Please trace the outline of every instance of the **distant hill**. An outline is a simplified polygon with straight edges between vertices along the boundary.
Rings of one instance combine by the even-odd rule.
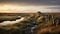
[[[26,15],[33,14],[31,13],[0,13],[0,16],[17,16],[15,15],[20,16],[21,16],[24,15],[22,16]]]
[[[0,13],[0,16],[14,16],[18,15],[19,16],[23,16],[31,14],[37,14],[35,13]],[[60,16],[60,13],[44,13],[42,14],[52,15],[56,15]]]

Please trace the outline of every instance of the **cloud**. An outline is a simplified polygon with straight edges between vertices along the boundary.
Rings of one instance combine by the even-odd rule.
[[[51,6],[53,5],[49,6],[47,5],[41,6],[37,6],[33,5],[27,6],[15,5],[11,4],[13,5],[9,5],[7,4],[2,6],[1,4],[0,9],[0,13],[34,13],[38,11],[45,12],[51,12],[49,13],[54,12],[60,12],[60,6],[59,5],[57,6],[58,5],[54,6],[56,5]]]
[[[6,13],[10,12],[8,13],[12,12],[10,13],[14,12],[15,9],[15,12],[34,12],[38,11],[45,12],[52,12],[50,11],[56,12],[60,12],[60,0],[0,0],[0,10],[3,14],[3,12],[8,12]],[[8,6],[4,6],[6,7],[2,7],[2,4],[3,2],[3,6],[5,5],[4,4]]]
[[[60,5],[60,0],[0,0],[0,3],[6,3],[4,2],[12,3],[10,2],[15,3],[24,3],[30,5]]]

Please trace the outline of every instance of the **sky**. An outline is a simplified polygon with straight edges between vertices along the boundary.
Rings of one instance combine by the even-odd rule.
[[[34,13],[38,11],[41,11],[43,13],[59,13],[60,11],[60,0],[0,0],[0,13]]]

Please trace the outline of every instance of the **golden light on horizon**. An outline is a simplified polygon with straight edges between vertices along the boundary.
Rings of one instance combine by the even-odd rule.
[[[51,9],[47,9],[46,10],[47,6],[24,6],[20,5],[8,4],[2,4],[4,5],[0,5],[0,13],[15,13],[28,12],[37,12],[38,11],[45,12],[48,11],[46,12],[51,11]]]

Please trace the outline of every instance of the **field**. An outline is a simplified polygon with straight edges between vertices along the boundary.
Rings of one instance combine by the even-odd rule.
[[[60,13],[40,13],[42,14],[38,13],[0,13],[0,30],[0,34],[59,34],[60,32]],[[11,23],[7,25],[4,25],[5,24],[7,23]],[[19,20],[23,17],[23,18],[20,22]],[[16,22],[18,23],[10,24],[14,22]],[[2,22],[4,24],[2,25],[1,24]]]

